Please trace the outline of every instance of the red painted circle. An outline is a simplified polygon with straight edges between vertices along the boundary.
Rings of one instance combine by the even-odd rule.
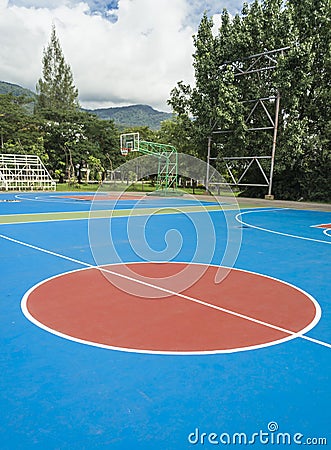
[[[137,283],[137,295],[128,294],[114,285],[109,280],[121,273],[125,273],[125,265],[112,265],[105,268],[110,272],[106,278],[98,268],[93,268],[67,273],[45,281],[30,291],[23,300],[26,315],[37,324],[51,331],[72,339],[95,345],[139,351],[162,352],[212,352],[233,351],[272,344],[281,340],[292,338],[294,333],[298,333],[311,328],[319,317],[319,308],[316,302],[304,292],[292,286],[274,279],[249,272],[231,269],[220,284],[215,284],[215,276],[220,267],[209,266],[199,280],[179,295],[175,294],[160,298],[150,298],[141,295],[141,286]],[[190,266],[183,263],[133,263],[128,266],[138,277],[142,275],[154,279],[153,285],[164,286],[171,291],[171,281],[167,284],[167,278]]]

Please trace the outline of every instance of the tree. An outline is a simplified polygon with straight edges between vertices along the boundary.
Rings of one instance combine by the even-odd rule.
[[[36,110],[40,112],[47,110],[70,110],[78,108],[78,91],[74,84],[72,72],[70,66],[66,63],[59,40],[56,35],[56,30],[53,24],[50,41],[46,49],[44,49],[42,63],[43,63],[42,76],[39,80],[36,87],[38,95],[37,99]]]
[[[37,83],[38,96],[35,111],[37,116],[42,117],[43,121],[42,129],[46,151],[49,157],[49,171],[62,180],[66,179],[73,180],[77,175],[80,182],[82,169],[86,168],[90,157],[100,160],[101,166],[107,168],[117,163],[121,158],[118,141],[118,132],[112,121],[102,120],[93,115],[87,113],[80,110],[78,102],[78,91],[74,85],[73,78],[70,66],[66,63],[56,31],[53,25],[50,41],[43,55],[43,77]]]
[[[92,114],[78,110],[68,111],[58,112],[48,115],[48,120],[44,120],[43,132],[45,147],[49,155],[50,172],[57,174],[58,178],[64,179],[66,176],[71,179],[77,172],[80,173],[81,169],[86,167],[90,155],[101,160],[102,167],[109,170],[121,163],[122,158],[119,149],[119,133],[113,122],[109,120],[103,120]]]
[[[194,156],[198,157],[198,149],[196,141],[192,137],[194,133],[193,130],[193,122],[187,117],[182,115],[180,116],[176,116],[173,118],[163,121],[160,128],[157,133],[156,140],[158,142],[172,145],[176,148],[179,153],[185,153]]]
[[[203,158],[206,157],[208,138],[216,127],[226,124],[230,126],[233,122],[235,116],[232,111],[236,110],[239,116],[240,105],[237,101],[237,96],[236,89],[233,83],[233,73],[225,68],[220,71],[220,66],[219,55],[220,47],[218,39],[213,34],[213,21],[204,14],[199,27],[198,32],[194,39],[196,50],[193,56],[194,60],[193,64],[195,72],[195,76],[196,82],[194,88],[181,82],[171,91],[171,96],[168,102],[179,117],[184,127],[183,132],[190,138],[191,142],[195,142],[196,150],[192,152]],[[192,121],[192,127],[188,126],[189,120]]]
[[[235,71],[233,82],[237,91],[237,99],[240,103],[241,107],[229,112],[233,121],[232,127],[221,127],[222,130],[233,132],[218,135],[220,157],[265,156],[271,154],[273,135],[273,130],[262,130],[273,125],[272,121],[275,116],[275,101],[272,97],[276,97],[278,93],[273,71],[259,69],[271,64],[272,59],[275,63],[274,55],[261,56],[263,52],[282,48],[288,45],[290,41],[288,13],[282,0],[256,0],[249,5],[244,4],[241,16],[237,15],[231,20],[226,10],[223,14],[221,26],[218,33],[219,47],[219,59],[221,66],[230,64]],[[252,184],[265,182],[257,165],[253,164],[245,176],[245,181]],[[261,188],[246,188],[245,195],[263,195]],[[270,171],[270,163],[264,159],[259,161],[266,173]],[[238,160],[234,163],[242,174],[246,162]],[[264,99],[269,99],[257,104],[257,99]],[[228,83],[228,80],[222,79],[221,84]],[[259,53],[261,57],[249,58]],[[244,71],[246,75],[240,75],[240,71]]]
[[[282,104],[286,113],[275,175],[275,190],[277,195],[286,198],[299,198],[330,201],[331,193],[329,182],[331,167],[331,150],[330,146],[331,132],[331,91],[330,84],[331,62],[331,3],[327,0],[288,0],[288,8],[291,24],[291,35],[292,45],[281,65],[277,75],[278,81],[282,95]]]
[[[0,97],[0,140],[1,152],[6,153],[29,154],[37,154],[42,157],[44,161],[47,160],[42,137],[42,130],[43,120],[28,113],[25,107],[26,103],[25,97],[19,96],[15,96],[11,94],[2,94]]]
[[[213,23],[206,15],[202,18],[197,35],[194,40],[195,48],[194,59],[195,87],[179,82],[172,91],[169,103],[178,117],[192,120],[191,136],[197,144],[200,157],[206,157],[206,140],[215,125],[227,133],[218,135],[218,142],[212,148],[212,156],[257,156],[270,154],[273,135],[267,131],[260,132],[268,123],[275,113],[275,103],[273,99],[280,93],[281,97],[281,109],[279,117],[278,135],[273,188],[277,198],[292,199],[330,200],[329,176],[331,168],[330,78],[331,60],[331,0],[255,0],[250,5],[244,3],[242,13],[232,18],[225,8],[222,14],[221,26],[216,36],[212,31]],[[249,56],[290,46],[278,60],[275,71],[256,71],[257,66],[243,76],[235,76],[234,68],[246,71],[250,68]],[[262,196],[266,194],[260,188],[246,188],[244,194]],[[256,99],[268,98],[269,103],[255,107]],[[248,130],[258,128],[259,132]]]

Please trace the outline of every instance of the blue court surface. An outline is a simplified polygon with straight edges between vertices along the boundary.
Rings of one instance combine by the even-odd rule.
[[[65,194],[22,194],[1,194],[0,201],[0,253],[1,274],[0,297],[1,386],[0,403],[0,448],[5,450],[54,449],[77,450],[92,449],[137,450],[183,450],[197,448],[280,448],[312,445],[318,448],[331,448],[330,403],[331,299],[331,212],[268,207],[237,209],[230,203],[218,208],[216,202],[199,202],[183,198],[152,199],[145,202],[141,214],[129,215],[132,209],[141,207],[141,201],[128,200],[100,202],[96,209],[109,211],[104,218],[89,220],[91,201],[68,198]],[[119,263],[159,262],[164,261],[216,267],[223,264],[238,275],[231,290],[227,291],[227,307],[210,305],[208,285],[201,285],[197,302],[194,281],[181,296],[183,309],[193,296],[198,315],[186,320],[182,309],[167,315],[164,298],[146,298],[152,308],[151,327],[157,332],[158,323],[166,328],[161,337],[160,351],[129,348],[119,349],[64,336],[34,322],[24,308],[24,299],[38,286],[48,286],[40,300],[45,303],[50,295],[55,298],[52,307],[57,308],[52,282],[61,274],[89,272],[93,267]],[[210,320],[216,325],[211,334],[217,339],[217,313],[225,320],[219,324],[219,332],[227,335],[229,348],[213,347],[212,351],[192,347],[192,351],[167,350],[167,339],[183,338],[187,347],[209,333],[209,323],[203,324],[204,308],[215,308]],[[251,300],[264,319],[251,318],[255,326],[285,336],[265,344],[251,345],[251,336],[244,326],[250,319],[250,304],[233,313],[238,292],[245,298],[245,290],[250,288],[259,293]],[[291,298],[277,297],[272,284],[263,284],[265,280],[277,283],[305,297],[316,313],[305,327],[292,330],[291,326],[303,313],[304,306],[293,306]],[[100,287],[86,285],[89,297],[80,307],[87,333],[99,327],[85,311],[93,311]],[[68,300],[86,288],[72,282],[64,286],[58,302]],[[258,280],[247,286],[240,274],[263,275],[260,289]],[[280,307],[285,325],[275,326],[273,320]],[[59,318],[73,324],[79,318],[70,313],[65,317]],[[119,330],[118,339],[125,339],[130,330]],[[222,302],[222,282],[214,290]],[[109,302],[124,302],[124,297],[113,298],[109,293]],[[238,348],[231,346],[231,339],[243,342]],[[107,216],[112,207],[120,211],[117,215]],[[149,321],[140,332],[149,335]],[[134,299],[128,296],[127,315]],[[70,213],[82,212],[81,216],[70,217]],[[224,316],[231,316],[234,322],[226,322]],[[164,294],[176,289],[165,287]],[[57,213],[44,218],[43,213]],[[186,334],[181,336],[181,322]],[[172,319],[177,329],[172,330]],[[47,307],[41,308],[47,316]]]

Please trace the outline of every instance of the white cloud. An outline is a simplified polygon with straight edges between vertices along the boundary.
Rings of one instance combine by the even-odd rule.
[[[179,79],[186,78],[192,79],[191,57],[193,50],[192,39],[193,29],[183,26],[182,20],[186,13],[186,4],[184,0],[176,1],[176,8],[169,8],[168,0],[134,0],[121,0],[119,6],[118,19],[116,23],[111,23],[97,16],[89,17],[85,16],[86,23],[84,36],[78,30],[72,31],[69,40],[63,35],[61,42],[71,48],[70,60],[73,68],[80,67],[79,73],[75,71],[75,78],[79,84],[87,87],[85,99],[103,99],[106,92],[115,102],[126,103],[145,103],[165,109],[165,101],[169,96],[169,92]],[[84,48],[81,52],[74,51],[77,47]],[[100,93],[100,86],[103,86],[104,91]],[[59,33],[65,30],[59,29]]]
[[[207,5],[220,4],[219,0],[207,0],[203,3],[196,0],[119,0],[118,5],[115,0],[106,2],[91,0],[87,3],[67,0],[54,1],[24,0],[0,0],[0,33],[1,37],[0,58],[0,80],[16,83],[34,90],[42,69],[42,53],[49,40],[52,22],[55,26],[66,59],[73,71],[75,83],[79,90],[81,104],[88,107],[107,106],[125,104],[145,103],[162,110],[167,109],[166,101],[169,97],[170,91],[181,79],[187,82],[193,82],[192,55],[194,51],[192,36],[203,12],[202,8]],[[116,21],[107,20],[104,11],[108,4],[107,15],[116,16]],[[97,4],[100,9],[100,14],[95,10]],[[110,10],[109,5],[113,5],[114,9]]]

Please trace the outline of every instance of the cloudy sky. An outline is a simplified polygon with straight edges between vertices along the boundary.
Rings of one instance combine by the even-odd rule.
[[[79,91],[79,99],[82,106],[91,108],[128,105],[133,104],[148,104],[159,110],[169,110],[166,102],[173,87],[181,80],[191,83],[193,79],[192,61],[193,45],[192,36],[196,33],[199,22],[205,10],[214,18],[215,24],[219,23],[219,15],[225,7],[232,14],[240,12],[243,0],[60,0],[0,0],[0,80],[18,84],[35,91],[36,82],[41,77],[43,48],[48,45],[52,24],[55,24],[57,32],[65,57],[73,72],[75,84]]]

